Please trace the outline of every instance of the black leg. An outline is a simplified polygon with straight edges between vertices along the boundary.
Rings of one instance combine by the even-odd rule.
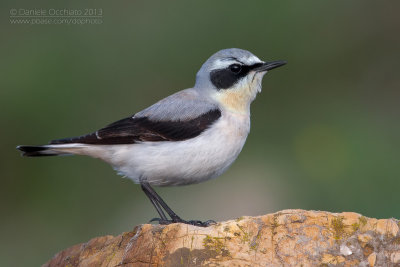
[[[179,222],[183,220],[174,212],[172,210],[163,200],[154,190],[147,182],[142,182],[141,184],[143,192],[144,190],[146,194],[147,195],[151,197],[148,197],[152,199],[156,202],[164,208],[164,209],[168,214],[174,222]]]
[[[146,189],[145,189],[142,184],[142,189],[149,199],[157,211],[160,216],[161,220],[167,221],[168,219],[159,204]],[[155,219],[150,220],[152,221]]]
[[[191,224],[192,225],[206,227],[216,223],[215,221],[209,220],[205,222],[198,221],[196,220],[186,221],[182,219],[174,212],[172,210],[154,190],[150,185],[149,183],[142,181],[141,183],[141,187],[142,189],[148,197],[159,214],[161,218],[159,219],[153,219],[150,221],[159,221],[160,224],[179,223]],[[163,211],[162,208],[166,211],[171,218],[171,220],[168,220]]]

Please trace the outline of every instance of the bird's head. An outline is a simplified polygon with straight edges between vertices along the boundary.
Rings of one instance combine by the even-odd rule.
[[[202,66],[197,74],[195,88],[208,94],[217,101],[221,105],[228,110],[239,113],[248,113],[250,108],[250,104],[255,98],[257,93],[261,91],[261,83],[263,77],[268,71],[286,64],[286,61],[276,61],[264,62],[250,52],[245,50],[234,48],[219,51],[210,57]]]

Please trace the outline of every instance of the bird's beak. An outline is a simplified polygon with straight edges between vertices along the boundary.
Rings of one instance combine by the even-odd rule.
[[[261,72],[268,71],[275,68],[285,65],[287,62],[288,61],[278,60],[280,61],[276,61],[266,62],[262,63],[262,65],[254,69],[257,72]]]

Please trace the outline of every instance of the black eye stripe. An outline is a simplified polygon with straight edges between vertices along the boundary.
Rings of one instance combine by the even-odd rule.
[[[244,77],[252,70],[261,66],[263,64],[261,63],[255,63],[257,64],[249,65],[241,65],[241,71],[237,73],[231,72],[233,71],[229,68],[233,65],[240,65],[238,64],[232,64],[226,68],[224,69],[219,69],[211,71],[210,75],[210,79],[213,85],[218,89],[227,89],[231,87]]]

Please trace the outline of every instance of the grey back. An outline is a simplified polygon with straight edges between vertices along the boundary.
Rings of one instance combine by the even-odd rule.
[[[217,109],[218,107],[217,103],[205,95],[200,93],[199,91],[193,88],[180,91],[161,100],[149,107],[135,114],[135,117],[147,117],[152,120],[165,121],[184,121],[196,118],[203,114],[204,114],[211,110]]]

